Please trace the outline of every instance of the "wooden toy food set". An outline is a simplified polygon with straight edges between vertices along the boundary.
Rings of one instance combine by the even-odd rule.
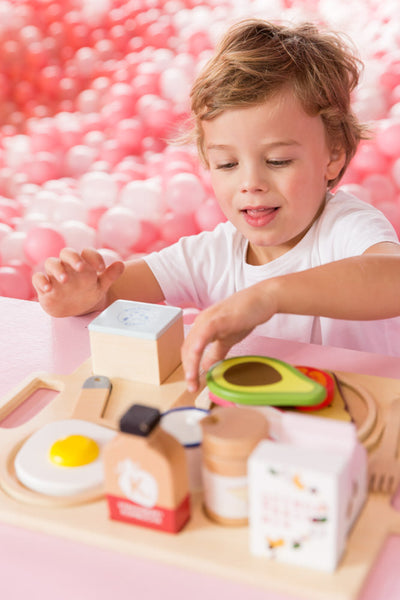
[[[397,447],[400,417],[400,380],[340,372],[326,374],[304,367],[295,371],[280,360],[262,358],[267,367],[259,380],[242,381],[247,365],[255,370],[256,357],[241,357],[238,363],[226,363],[218,368],[229,367],[230,373],[211,374],[219,387],[209,389],[217,402],[239,405],[244,387],[291,386],[290,380],[299,375],[302,389],[308,383],[301,375],[313,376],[314,405],[324,405],[331,377],[335,381],[332,403],[314,412],[310,405],[300,414],[300,404],[293,413],[262,405],[250,409],[246,406],[238,410],[260,410],[267,418],[270,437],[280,441],[262,440],[249,461],[256,470],[269,466],[269,477],[278,477],[280,488],[274,488],[288,500],[288,480],[297,494],[316,485],[306,478],[306,470],[290,472],[291,459],[302,455],[306,465],[313,459],[313,473],[328,474],[328,480],[339,482],[336,498],[341,499],[340,486],[347,477],[335,477],[350,465],[354,440],[350,433],[343,446],[342,460],[325,466],[329,449],[313,448],[305,442],[304,431],[295,425],[309,414],[332,418],[349,426],[354,422],[358,439],[368,452],[372,488],[358,517],[354,505],[347,516],[347,528],[341,535],[346,542],[340,563],[334,573],[281,561],[282,541],[278,527],[268,544],[255,551],[258,541],[249,539],[250,526],[227,527],[210,520],[203,509],[203,493],[191,493],[190,519],[182,530],[175,535],[110,519],[101,460],[105,448],[114,444],[120,419],[134,403],[165,411],[174,407],[199,406],[204,403],[206,389],[197,396],[187,392],[177,350],[183,338],[182,314],[179,309],[119,301],[93,321],[89,328],[92,357],[69,376],[38,374],[31,377],[1,400],[0,419],[4,419],[38,389],[46,388],[57,391],[57,396],[29,421],[13,429],[0,428],[0,519],[12,524],[38,530],[146,558],[205,572],[269,590],[308,599],[356,599],[387,536],[400,533],[400,517],[391,505],[389,494],[375,491],[381,484],[386,492],[393,489],[398,479]],[[300,518],[299,534],[292,545],[304,549],[309,539],[316,540],[314,529],[306,528]],[[273,516],[273,498],[264,499],[264,521]],[[327,514],[313,500],[311,513],[323,520]],[[226,381],[238,398],[223,398]],[[271,463],[271,445],[277,450]],[[269,490],[256,491],[256,499]],[[304,518],[305,508],[300,505],[299,514]],[[178,497],[184,502],[185,490]],[[355,498],[361,503],[362,493]]]

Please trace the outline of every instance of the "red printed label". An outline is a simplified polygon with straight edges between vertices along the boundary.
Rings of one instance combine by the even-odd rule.
[[[109,514],[111,519],[118,520],[159,530],[175,533],[181,530],[188,520],[190,516],[190,500],[189,493],[183,500],[180,505],[173,510],[157,506],[147,507],[137,504],[126,498],[107,494],[107,498],[109,509]]]

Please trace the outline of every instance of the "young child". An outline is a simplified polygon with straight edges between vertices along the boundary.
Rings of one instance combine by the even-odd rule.
[[[350,94],[358,83],[359,62],[339,36],[317,30],[312,24],[284,26],[257,20],[245,20],[231,27],[196,81],[191,94],[195,137],[203,163],[209,168],[216,199],[228,220],[211,231],[182,239],[175,244],[139,260],[105,266],[101,255],[91,248],[78,253],[68,248],[46,262],[45,273],[34,274],[33,281],[41,306],[52,316],[72,316],[99,310],[118,298],[177,305],[195,305],[203,310],[196,319],[182,347],[182,359],[189,390],[197,390],[200,364],[205,368],[225,356],[229,348],[256,328],[257,334],[400,356],[399,320],[392,318],[400,315],[400,246],[393,228],[379,210],[342,191],[329,192],[338,184],[365,132],[350,109]]]

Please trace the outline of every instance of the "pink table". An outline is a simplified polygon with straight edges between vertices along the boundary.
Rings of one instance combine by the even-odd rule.
[[[262,590],[194,572],[117,553],[0,523],[0,587],[2,597],[12,600],[18,600],[32,595],[43,600],[69,600],[74,597],[86,600],[108,600],[112,597],[123,599],[140,598],[146,600],[164,598],[177,600],[188,597],[192,600],[223,597],[232,600],[296,600],[292,597],[274,594],[267,594]],[[75,370],[90,355],[87,325],[93,317],[89,316],[56,320],[45,314],[36,303],[4,298],[0,298],[2,325],[0,332],[1,363],[0,368],[0,397],[33,372],[43,371],[58,374],[68,374]],[[294,364],[308,364],[318,367],[400,378],[400,358],[387,357],[334,348],[323,347],[266,338],[253,337],[238,347],[237,352],[256,352],[282,359]],[[398,600],[400,596],[400,574],[397,563],[400,552],[400,538],[390,537],[366,584],[359,600]]]

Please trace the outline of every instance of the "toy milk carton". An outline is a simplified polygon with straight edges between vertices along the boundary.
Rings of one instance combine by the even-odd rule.
[[[105,477],[105,486],[110,518],[132,524],[145,526],[157,530],[175,533],[181,530],[190,517],[190,499],[187,461],[184,447],[172,436],[159,426],[160,413],[157,409],[135,403],[122,417],[120,423],[120,432],[104,447],[103,454]]]
[[[117,300],[95,318],[89,325],[89,331],[92,359],[93,372],[110,377],[118,377],[124,379],[159,385],[181,364],[180,349],[184,339],[183,320],[183,312],[180,308],[162,305],[121,300]]]
[[[315,417],[286,413],[282,419],[281,441],[262,440],[250,456],[248,463],[249,485],[249,522],[250,550],[252,554],[293,564],[329,571],[334,571],[346,546],[347,535],[365,500],[367,487],[367,458],[365,450],[358,441],[354,424]]]

